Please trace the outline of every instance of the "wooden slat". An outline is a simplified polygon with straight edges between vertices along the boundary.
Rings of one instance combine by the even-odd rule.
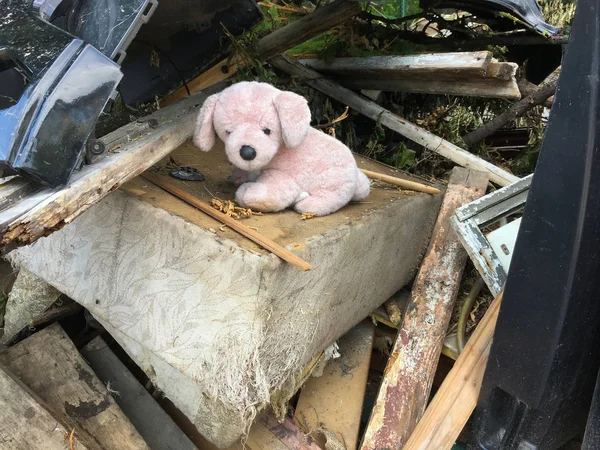
[[[339,77],[332,80],[350,89],[359,90],[369,87],[380,91],[397,92],[417,93],[439,95],[449,95],[488,98],[496,98],[510,100],[517,100],[521,98],[521,93],[516,80],[504,80],[492,78],[484,78],[465,80],[438,80],[422,79],[374,80],[355,78],[343,78]]]
[[[317,59],[301,60],[300,62],[314,70],[327,76],[345,76],[350,78],[375,79],[391,79],[419,77],[423,77],[438,79],[455,79],[459,77],[485,77],[488,73],[488,67],[492,60],[492,53],[484,50],[475,52],[464,52],[430,53],[406,56],[343,57],[327,61]]]
[[[82,354],[103,384],[110,384],[111,388],[120,393],[114,399],[145,440],[150,448],[164,450],[193,450],[197,447],[190,440],[178,427],[171,418],[125,366],[101,338],[97,337],[82,349]],[[127,450],[123,446],[121,450]]]
[[[6,353],[0,354],[0,361],[27,386],[40,397],[51,411],[58,417],[63,417],[67,421],[71,420],[94,437],[98,444],[95,448],[104,450],[139,449],[150,449],[120,409],[106,388],[80,356],[74,345],[58,324],[54,324],[10,348]]]
[[[0,231],[2,251],[6,253],[16,246],[29,244],[63,227],[124,183],[146,170],[191,137],[199,107],[207,96],[218,90],[220,86],[215,87],[189,98],[185,102],[159,111],[149,116],[146,120],[154,119],[158,125],[154,129],[144,124],[130,124],[104,138],[107,142],[116,143],[121,142],[120,148],[74,174],[69,185],[61,189],[45,189],[25,199],[17,205],[0,213]]]
[[[414,283],[404,319],[395,342],[362,444],[362,450],[377,450],[385,448],[402,448],[425,410],[454,304],[458,292],[467,255],[458,238],[451,229],[450,220],[456,208],[485,194],[488,181],[487,174],[459,168],[454,168],[433,232],[429,249],[423,261]]]
[[[310,378],[303,387],[296,408],[294,418],[305,432],[317,432],[311,434],[323,447],[325,440],[319,430],[326,430],[334,434],[337,441],[343,443],[347,449],[356,449],[358,442],[358,436],[361,416],[374,338],[374,326],[371,320],[367,320],[357,325],[339,340],[340,358],[329,360],[321,376]]]
[[[146,179],[169,192],[178,198],[199,209],[210,216],[231,228],[287,262],[304,271],[311,270],[311,265],[295,254],[268,238],[231,217],[219,211],[185,191],[181,189],[157,175],[148,172],[141,175]]]
[[[11,375],[0,365],[0,447],[4,450],[31,450],[35,449],[54,450],[64,450],[69,448],[69,437],[71,430],[64,427]],[[74,432],[74,442],[77,450],[86,450],[85,446],[79,441],[77,432]]]
[[[412,434],[405,445],[403,450],[447,450],[451,449],[474,409],[476,405],[488,358],[502,298],[501,293],[492,303],[463,350]]]
[[[257,56],[263,60],[267,60],[340,24],[361,13],[360,3],[343,0],[337,0],[318,9],[314,12],[303,17],[281,28],[259,40],[248,52]],[[234,75],[240,65],[244,66],[245,62],[234,59],[229,62],[225,59],[202,74],[187,83],[187,88],[192,93],[196,92]],[[168,96],[162,101],[161,105],[169,105],[188,95],[186,87],[181,87]]]
[[[290,58],[283,56],[279,56],[270,60],[275,67],[291,75],[299,78],[308,85],[351,107],[364,115],[401,134],[430,150],[441,155],[462,166],[472,169],[487,172],[491,181],[503,186],[516,182],[519,178],[471,153],[417,126],[383,108],[375,103],[329,80],[325,79],[318,73]]]

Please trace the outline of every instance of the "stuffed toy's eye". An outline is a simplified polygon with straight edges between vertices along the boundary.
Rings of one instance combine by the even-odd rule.
[[[266,128],[264,129],[263,130],[263,131],[266,135],[270,135],[271,131],[270,129]]]
[[[225,131],[227,135],[230,135],[232,132],[233,131],[227,130]]]

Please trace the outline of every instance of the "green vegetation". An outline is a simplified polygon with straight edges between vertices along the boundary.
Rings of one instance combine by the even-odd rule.
[[[403,55],[444,50],[444,39],[439,39],[440,44],[418,44],[413,40],[400,39],[399,35],[413,29],[421,11],[418,0],[391,0],[365,4],[364,9],[370,20],[359,20],[336,27],[293,48],[288,53],[300,58],[317,58],[328,60],[338,57],[364,57],[380,55]],[[491,99],[398,93],[384,93],[379,102],[382,106],[457,145],[464,147],[461,136],[479,127],[509,106],[508,101]],[[314,4],[307,2],[300,6],[286,5],[282,8],[264,1],[263,11],[265,18],[262,24],[238,38],[228,35],[232,45],[232,58],[244,62],[238,66],[238,80],[262,80],[299,93],[308,99],[316,126],[327,124],[343,114],[345,106],[306,86],[294,82],[283,85],[275,72],[248,49],[261,37],[293,21],[314,9]],[[398,168],[412,171],[420,174],[443,177],[451,164],[432,152],[427,151],[376,123],[352,112],[349,117],[323,130],[339,138],[354,151]],[[543,108],[537,107],[511,125],[529,130],[529,141],[526,148],[509,161],[504,161],[502,156],[482,144],[470,150],[499,165],[508,168],[521,175],[529,173],[534,169],[545,129],[545,123],[541,118]],[[574,15],[575,4],[559,0],[539,0],[546,21],[567,31]],[[488,47],[497,59],[506,60],[507,47]],[[491,30],[487,25],[474,32],[488,36]],[[398,24],[389,21],[417,15]],[[459,20],[457,27],[466,25]]]

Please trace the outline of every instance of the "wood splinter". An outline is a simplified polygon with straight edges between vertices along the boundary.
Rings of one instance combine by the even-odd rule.
[[[175,196],[205,213],[229,227],[294,266],[299,268],[304,271],[308,271],[312,268],[310,264],[287,249],[262,235],[254,230],[219,211],[209,205],[158,176],[145,171],[141,176]]]

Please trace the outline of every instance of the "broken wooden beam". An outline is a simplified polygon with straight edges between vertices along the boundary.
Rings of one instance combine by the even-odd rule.
[[[0,448],[10,450],[29,450],[33,449],[56,450],[63,450],[75,447],[79,450],[85,450],[86,446],[79,440],[79,435],[75,429],[67,428],[56,420],[44,406],[35,397],[30,391],[2,366],[0,365],[0,422]]]
[[[367,89],[434,94],[447,94],[493,98],[520,99],[521,95],[516,80],[517,65],[513,63],[495,61],[489,51],[473,52],[435,53],[406,56],[388,56],[337,58],[329,62],[316,59],[301,60],[299,62],[348,88],[358,90]]]
[[[544,84],[531,94],[513,105],[503,113],[495,117],[481,127],[463,136],[463,140],[467,146],[472,146],[480,142],[500,129],[508,123],[523,115],[534,107],[542,104],[555,93],[558,83],[560,68],[558,68],[549,76],[544,80]]]
[[[263,60],[267,60],[336,26],[360,14],[362,10],[359,3],[345,0],[336,0],[273,32],[259,40],[252,48],[248,49],[248,53]],[[176,90],[162,100],[161,106],[165,106],[177,101],[189,95],[187,90],[191,93],[197,92],[221,81],[225,80],[235,74],[240,66],[244,66],[247,62],[234,58],[222,61],[192,80],[187,82],[186,85]]]
[[[519,178],[471,153],[396,115],[373,102],[368,100],[330,80],[323,78],[320,74],[292,59],[285,56],[279,56],[270,60],[271,64],[280,70],[298,78],[305,83],[353,109],[410,139],[422,146],[449,159],[459,165],[472,169],[487,172],[491,181],[503,186],[516,182]]]
[[[451,227],[450,220],[457,207],[470,202],[485,194],[488,181],[487,174],[460,168],[454,168],[441,207],[435,226],[429,248],[416,277],[401,328],[398,333],[363,440],[361,450],[377,450],[385,448],[402,448],[425,410],[451,315],[467,258],[467,254]]]
[[[54,416],[75,424],[94,438],[95,442],[87,446],[91,449],[95,448],[103,450],[116,450],[124,448],[149,449],[147,445],[113,399],[112,395],[81,357],[75,346],[59,325],[54,324],[19,343],[0,355],[0,361],[31,390],[42,399]]]
[[[446,378],[445,379],[405,445],[403,450],[450,450],[455,443],[466,423],[476,406],[492,342],[502,297],[502,292],[491,304]]]
[[[327,61],[320,59],[314,59],[300,60],[299,62],[330,78],[341,76],[376,80],[381,79],[393,80],[401,78],[424,77],[438,79],[455,79],[459,77],[484,77],[488,74],[492,56],[491,52],[484,51],[464,52],[430,53],[405,56],[342,57]]]
[[[46,236],[68,224],[85,211],[127,181],[135,177],[159,161],[191,137],[199,109],[205,98],[218,90],[220,86],[214,87],[187,99],[183,103],[157,111],[144,119],[144,123],[138,122],[130,124],[102,138],[102,141],[118,148],[74,174],[69,185],[63,188],[43,189],[24,199],[10,208],[0,212],[0,243],[3,254],[18,246],[31,244],[41,237]]]
[[[328,362],[321,376],[310,378],[303,387],[295,411],[294,418],[300,425],[303,431],[310,434],[323,448],[332,447],[334,442],[339,442],[349,449],[357,449],[361,416],[374,339],[374,326],[372,321],[365,320],[354,327],[339,340],[339,351],[341,356]]]

